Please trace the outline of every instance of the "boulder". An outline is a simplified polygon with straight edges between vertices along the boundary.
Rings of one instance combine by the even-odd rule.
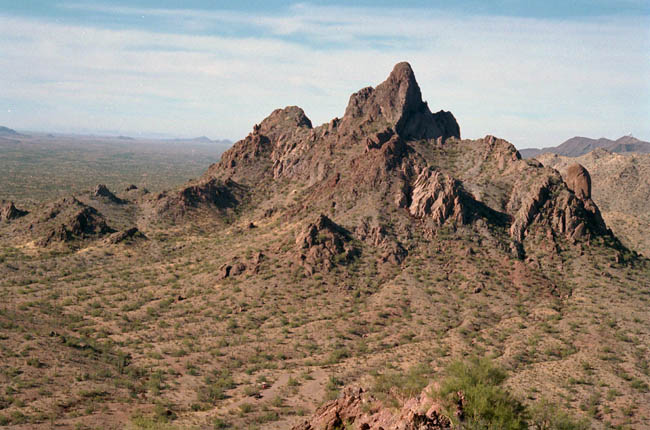
[[[583,200],[590,199],[591,197],[591,178],[589,172],[582,165],[575,163],[568,167],[565,179],[565,181],[569,189],[579,198]]]

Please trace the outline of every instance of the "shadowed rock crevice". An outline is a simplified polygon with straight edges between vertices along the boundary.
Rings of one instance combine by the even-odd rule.
[[[95,188],[92,194],[93,197],[117,204],[125,204],[125,201],[117,197],[114,193],[110,191],[106,185],[102,184],[98,184]]]
[[[94,208],[81,202],[74,197],[66,197],[48,205],[38,218],[29,225],[29,230],[39,237],[36,242],[39,246],[46,246],[58,242],[70,242],[74,240],[90,239],[100,237],[115,231],[108,226],[103,215]]]
[[[9,201],[2,200],[0,203],[0,221],[10,221],[24,216],[28,214],[28,212],[20,209],[16,208],[13,202]]]

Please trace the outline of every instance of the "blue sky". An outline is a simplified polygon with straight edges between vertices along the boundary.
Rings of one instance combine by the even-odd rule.
[[[431,110],[451,110],[460,123],[463,137],[472,138],[494,133],[519,147],[554,145],[574,135],[615,138],[628,133],[650,140],[650,0],[532,1],[377,1],[337,2],[290,2],[268,1],[243,2],[187,1],[60,1],[0,0],[0,124],[23,130],[142,135],[199,136],[239,139],[275,108],[295,104],[301,106],[316,125],[343,114],[350,92],[383,81],[396,61],[410,61]]]

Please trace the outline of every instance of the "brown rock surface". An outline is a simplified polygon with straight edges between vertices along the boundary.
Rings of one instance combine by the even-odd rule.
[[[442,225],[447,219],[451,219],[459,224],[464,224],[466,219],[464,208],[461,195],[460,183],[451,177],[440,172],[424,169],[414,182],[409,211],[412,215],[421,218],[430,217],[436,225]]]
[[[126,242],[131,242],[135,240],[139,240],[146,239],[146,237],[143,233],[139,231],[137,227],[133,227],[122,231],[116,232],[107,237],[104,241],[108,244],[116,244]]]
[[[577,163],[574,163],[569,166],[564,177],[566,183],[569,189],[581,199],[585,200],[591,198],[591,178],[588,171],[581,165]]]
[[[121,204],[126,203],[122,199],[118,198],[115,194],[110,191],[106,185],[102,184],[98,184],[95,188],[93,192],[94,197],[102,198],[114,203]]]
[[[45,246],[58,242],[69,242],[75,240],[96,238],[115,231],[108,226],[104,217],[94,208],[85,204],[71,196],[63,198],[47,206],[44,211],[39,214],[35,214],[38,218],[28,227],[34,234],[38,235],[37,244]]]
[[[337,263],[342,263],[354,257],[357,251],[350,243],[351,239],[350,234],[344,229],[335,223],[326,216],[321,213],[316,221],[309,224],[296,238],[296,243],[298,250],[298,259],[305,269],[308,274],[312,274],[318,269],[328,271]]]
[[[570,180],[569,167],[577,162],[588,170],[591,184],[591,190],[590,197],[602,212],[602,216],[617,236],[621,238],[624,244],[645,255],[650,255],[650,237],[647,233],[650,229],[650,155],[646,154],[635,154],[623,155],[609,152],[601,148],[577,158],[573,158],[550,154],[545,154],[537,158],[545,165],[557,169],[569,184]]]
[[[27,214],[27,212],[16,208],[13,202],[9,201],[4,201],[4,200],[0,202],[0,221],[9,221],[14,219],[19,218]]]
[[[311,418],[293,427],[292,430],[332,430],[344,428],[359,430],[386,430],[390,429],[399,430],[439,430],[451,428],[451,423],[449,419],[439,414],[427,392],[427,388],[418,396],[409,400],[399,409],[382,405],[371,395],[358,388],[347,388],[340,397],[323,405],[315,411]]]

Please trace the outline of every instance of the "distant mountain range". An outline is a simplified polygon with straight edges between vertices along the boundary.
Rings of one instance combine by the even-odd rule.
[[[227,139],[218,139],[214,140],[209,138],[205,136],[199,136],[201,137],[189,138],[184,138],[166,139],[166,141],[171,142],[186,142],[199,143],[212,144],[227,145],[231,145],[233,142]]]
[[[0,136],[10,136],[8,137],[15,136],[20,136],[20,134],[14,130],[3,126],[0,126]]]
[[[185,138],[170,138],[166,139],[158,138],[154,139],[162,142],[179,143],[211,144],[214,144],[224,146],[230,146],[233,142],[227,139],[211,139],[205,136],[199,136],[201,137]],[[10,128],[4,126],[0,126],[0,138],[22,137],[26,136]],[[116,139],[128,141],[141,140],[152,140],[148,139],[136,138],[124,135],[115,136]],[[58,135],[52,134],[48,134],[47,137],[55,137]],[[88,136],[103,137],[107,136],[100,136],[90,135]]]
[[[627,135],[615,140],[611,140],[606,138],[593,139],[585,137],[576,136],[555,147],[540,148],[529,148],[518,150],[523,158],[532,158],[545,153],[551,153],[569,157],[578,157],[600,148],[613,153],[650,153],[650,142],[640,140],[630,135]]]

